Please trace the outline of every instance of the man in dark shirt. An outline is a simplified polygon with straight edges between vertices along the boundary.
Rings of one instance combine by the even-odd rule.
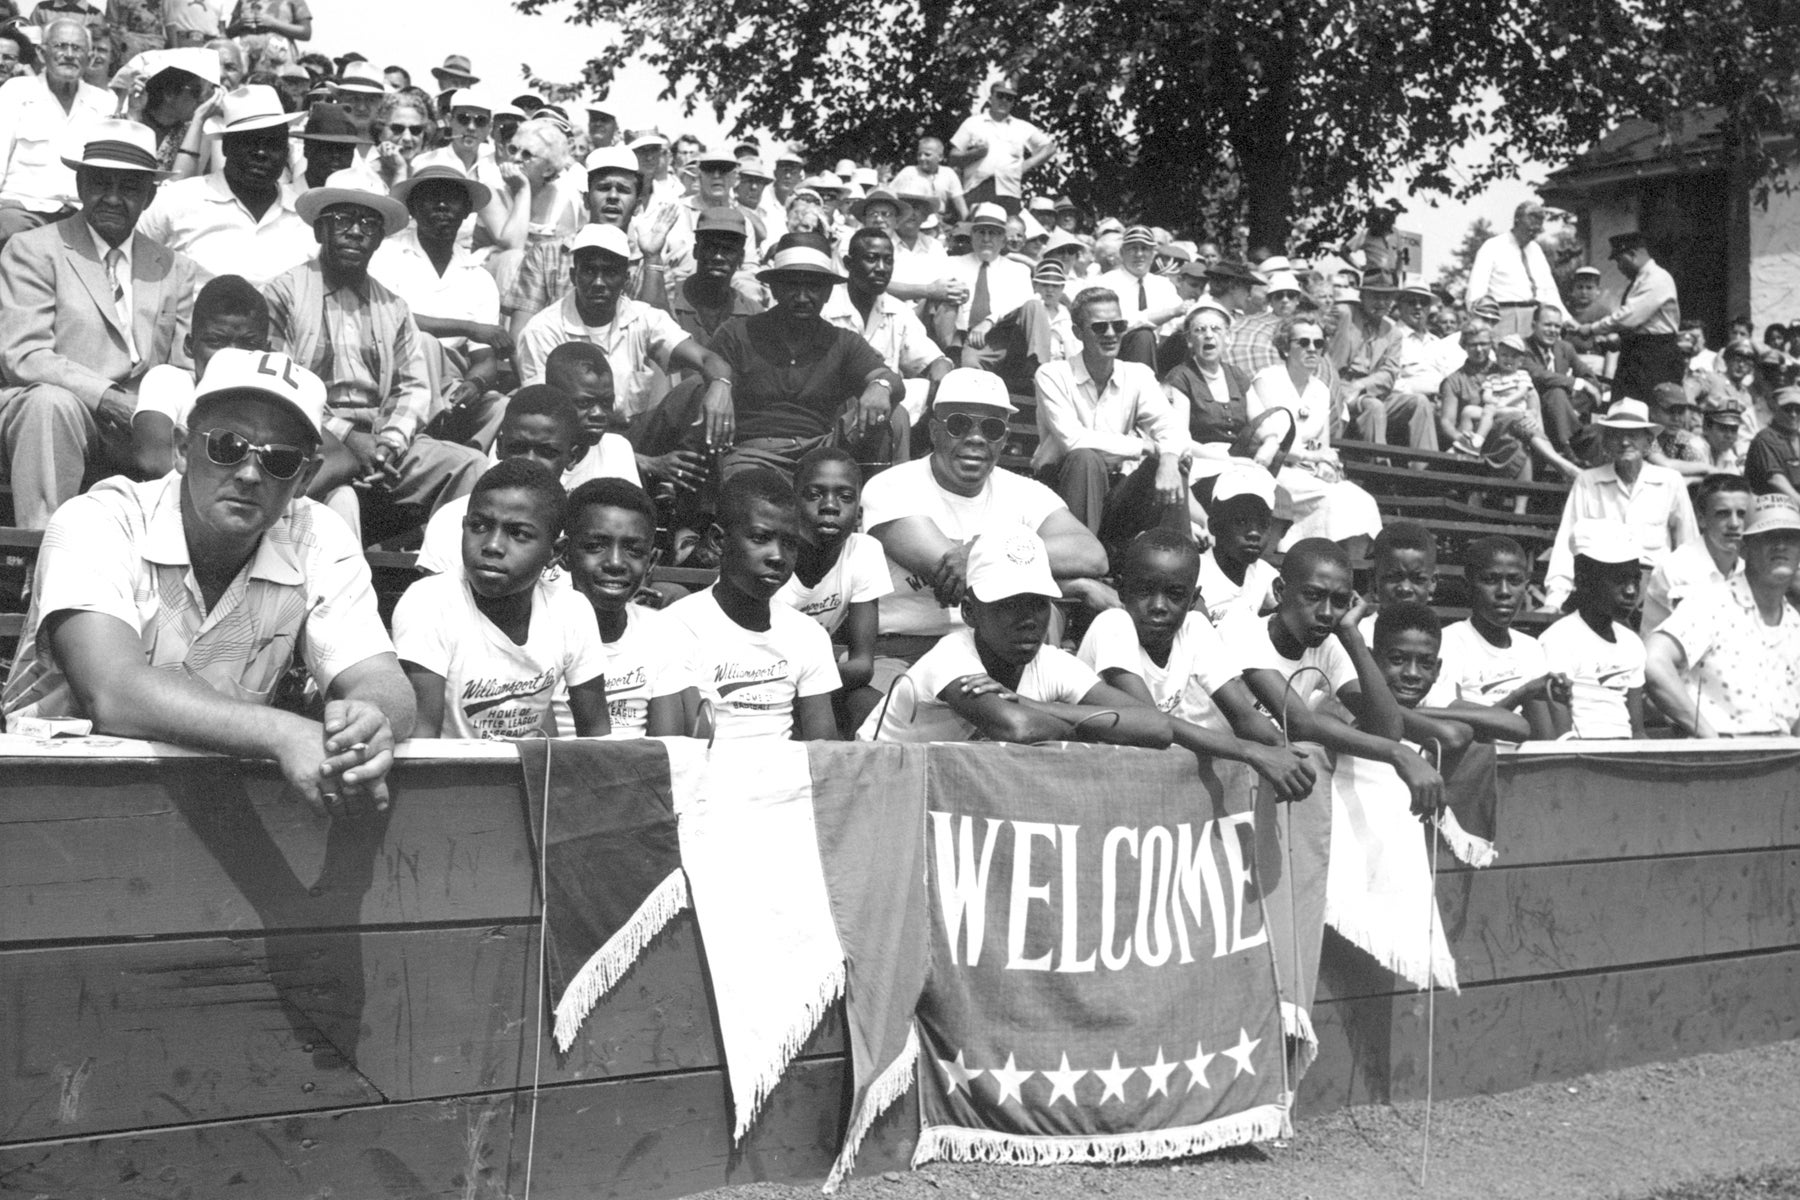
[[[1744,474],[1758,494],[1780,493],[1800,500],[1800,387],[1790,386],[1778,389],[1774,396],[1774,409],[1771,425],[1755,435],[1746,454]]]
[[[731,366],[736,437],[722,464],[722,477],[751,466],[769,466],[790,472],[806,451],[836,441],[861,456],[879,455],[887,434],[890,409],[902,394],[903,381],[857,333],[833,326],[820,315],[834,285],[844,282],[818,235],[800,234],[784,237],[758,278],[770,288],[775,306],[767,312],[731,320],[714,337],[711,350]]]

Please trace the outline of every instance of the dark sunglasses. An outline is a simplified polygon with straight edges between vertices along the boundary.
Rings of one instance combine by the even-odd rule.
[[[425,125],[419,124],[390,123],[387,128],[391,134],[397,137],[406,134],[422,137],[426,129]]]
[[[1295,348],[1302,349],[1323,350],[1326,345],[1326,341],[1323,337],[1313,338],[1296,337],[1292,339],[1292,344]]]
[[[1097,321],[1089,322],[1087,327],[1094,335],[1103,336],[1108,334],[1121,335],[1129,328],[1129,322],[1123,319],[1108,321]]]
[[[458,124],[471,127],[484,127],[490,124],[492,117],[488,114],[467,110],[459,110],[452,113],[454,121]]]
[[[273,480],[286,481],[294,478],[310,458],[310,451],[299,447],[281,444],[256,444],[229,430],[215,429],[204,434],[207,458],[214,464],[223,467],[237,467],[251,454],[256,454],[259,469]]]
[[[955,413],[942,418],[943,427],[954,438],[965,438],[977,430],[983,439],[989,442],[1001,442],[1008,432],[1007,424],[1002,418],[994,417],[977,418],[963,413]]]

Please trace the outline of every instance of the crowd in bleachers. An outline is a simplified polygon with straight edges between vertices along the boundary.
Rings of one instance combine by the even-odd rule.
[[[1640,234],[1611,240],[1625,292],[1604,294],[1595,266],[1551,270],[1536,202],[1479,250],[1463,297],[1408,276],[1387,212],[1320,259],[1091,212],[1035,186],[1058,145],[1020,115],[1017,82],[1002,78],[958,129],[920,138],[914,163],[827,162],[759,137],[720,147],[634,125],[632,104],[503,95],[454,54],[418,89],[407,69],[315,54],[304,0],[164,6],[48,0],[0,29],[13,77],[0,87],[0,450],[16,527],[45,531],[3,706],[14,731],[61,721],[274,757],[333,800],[377,785],[393,738],[620,734],[897,738],[1090,738],[1244,758],[1287,793],[1308,785],[1285,733],[1394,764],[1425,805],[1441,784],[1411,745],[1501,738],[1791,733],[1800,719],[1800,618],[1787,598],[1800,557],[1800,390],[1785,328],[1738,322],[1716,353]],[[418,579],[378,600],[363,551],[417,551]],[[1453,584],[1467,618],[1440,625],[1439,577]]]

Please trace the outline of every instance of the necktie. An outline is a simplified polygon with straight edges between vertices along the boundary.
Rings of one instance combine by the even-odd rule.
[[[1144,279],[1139,277],[1137,287],[1137,299],[1140,313],[1148,309],[1147,291]]]
[[[111,287],[115,314],[123,332],[127,348],[135,364],[139,359],[132,328],[132,315],[127,301],[119,270],[124,256],[118,247],[110,247],[104,256],[104,264]]]
[[[1535,302],[1538,298],[1538,293],[1534,276],[1531,270],[1528,254],[1529,243],[1520,246],[1520,253],[1530,292],[1530,299]]]
[[[985,261],[980,264],[973,291],[968,324],[971,328],[987,319],[991,310],[991,303],[988,282],[989,264]]]

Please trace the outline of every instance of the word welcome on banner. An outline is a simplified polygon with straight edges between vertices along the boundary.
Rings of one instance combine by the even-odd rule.
[[[936,747],[928,761],[926,850],[931,970],[920,1008],[922,1128],[914,1165],[940,1158],[1024,1163],[1129,1161],[1189,1155],[1282,1135],[1288,1120],[1286,1062],[1273,947],[1259,882],[1254,777],[1236,764],[1197,765],[1190,755],[1079,747]]]

